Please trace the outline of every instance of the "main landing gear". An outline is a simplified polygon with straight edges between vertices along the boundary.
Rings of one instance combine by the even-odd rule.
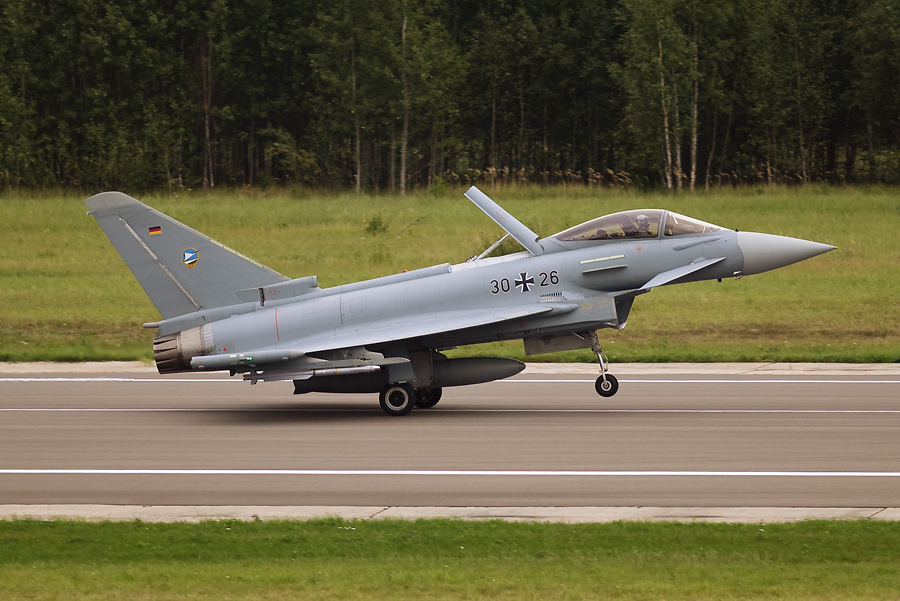
[[[603,354],[602,347],[599,342],[596,332],[591,332],[587,342],[590,342],[592,351],[597,354],[600,368],[600,376],[596,379],[595,388],[598,394],[603,397],[612,397],[618,391],[619,385],[616,377],[607,373],[608,366]]]
[[[435,406],[441,398],[442,388],[425,388],[415,389],[408,383],[387,384],[381,391],[379,395],[380,406],[385,413],[391,416],[402,416],[408,414],[414,407],[427,409]]]
[[[416,390],[417,399],[415,403],[415,408],[426,409],[434,407],[439,401],[442,395],[442,388],[437,387],[435,388],[420,388]]]

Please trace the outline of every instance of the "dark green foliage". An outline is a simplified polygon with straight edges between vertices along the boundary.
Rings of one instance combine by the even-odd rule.
[[[0,187],[75,186],[86,192],[104,189],[175,190],[197,186],[290,185],[401,191],[410,186],[480,182],[572,183],[621,187],[666,185],[671,188],[767,182],[900,182],[900,117],[895,100],[900,92],[900,5],[897,1],[719,0],[509,0],[487,3],[424,0],[315,0],[281,3],[272,0],[52,1],[0,0]]]
[[[377,213],[369,219],[365,231],[368,235],[376,235],[386,233],[388,230],[388,225],[384,222],[380,213]]]

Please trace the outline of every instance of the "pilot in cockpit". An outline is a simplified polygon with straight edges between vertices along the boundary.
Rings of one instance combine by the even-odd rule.
[[[636,237],[654,237],[650,229],[650,220],[648,216],[644,214],[640,214],[635,218],[636,230]]]

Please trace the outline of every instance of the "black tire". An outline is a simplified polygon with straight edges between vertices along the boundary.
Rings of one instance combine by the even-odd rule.
[[[402,416],[407,414],[412,410],[416,403],[416,393],[414,388],[408,383],[387,384],[381,391],[379,396],[379,400],[381,407],[385,413],[391,416]]]
[[[611,397],[617,393],[619,386],[617,378],[611,374],[606,374],[605,381],[603,376],[598,377],[595,384],[595,388],[598,394],[603,397]]]
[[[424,388],[416,389],[416,393],[417,399],[415,403],[415,408],[428,409],[433,407],[438,403],[442,396],[442,388],[438,387],[434,388]]]

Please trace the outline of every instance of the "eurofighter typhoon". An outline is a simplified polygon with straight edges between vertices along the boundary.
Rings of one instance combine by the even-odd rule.
[[[499,257],[486,257],[495,246],[459,265],[444,264],[332,288],[319,288],[315,275],[292,280],[120,192],[104,192],[84,202],[162,316],[161,320],[143,326],[159,330],[153,348],[159,373],[224,370],[250,381],[293,380],[295,392],[378,393],[383,412],[396,416],[437,405],[444,387],[483,383],[512,376],[524,369],[524,363],[506,358],[447,358],[441,351],[460,346],[500,340],[523,339],[526,355],[589,348],[598,356],[600,373],[594,388],[604,398],[616,394],[619,382],[609,373],[596,330],[624,327],[635,298],[661,285],[759,274],[831,251],[834,246],[783,236],[730,230],[662,209],[629,210],[599,217],[543,239],[473,186],[465,194],[526,250]]]

